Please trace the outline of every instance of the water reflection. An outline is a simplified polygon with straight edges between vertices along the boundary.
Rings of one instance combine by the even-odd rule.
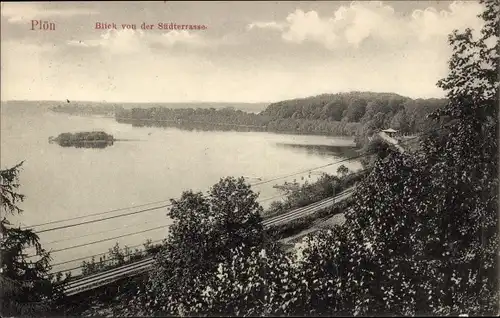
[[[301,152],[305,152],[311,155],[331,156],[331,155],[343,157],[354,157],[359,155],[355,147],[351,147],[330,145],[324,145],[304,144],[282,143],[276,143],[277,147],[292,149]]]

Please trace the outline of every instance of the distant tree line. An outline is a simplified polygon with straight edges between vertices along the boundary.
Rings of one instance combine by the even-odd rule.
[[[50,108],[52,111],[57,112],[67,113],[77,115],[106,115],[113,116],[117,110],[122,108],[121,106],[101,104],[99,105],[85,105],[79,104],[72,103],[65,105],[58,105]]]
[[[190,130],[253,131],[259,131],[340,136],[355,136],[358,146],[366,144],[366,137],[371,135],[377,130],[391,127],[399,131],[403,134],[419,134],[437,125],[426,116],[447,104],[447,99],[413,99],[392,93],[354,92],[347,93],[328,94],[282,101],[270,104],[265,110],[257,114],[235,109],[234,107],[217,108],[168,108],[159,106],[144,108],[137,107],[130,109],[115,105],[61,105],[51,108],[54,112],[88,115],[114,115],[118,122],[131,124],[137,126],[173,127]]]
[[[349,93],[326,94],[305,98],[289,100],[271,104],[265,110],[258,114],[249,113],[231,108],[218,109],[212,108],[208,109],[194,108],[173,109],[158,107],[147,108],[117,109],[115,115],[118,122],[129,123],[138,126],[149,126],[174,127],[191,130],[260,131],[343,136],[355,136],[359,145],[364,144],[367,137],[377,130],[391,127],[399,131],[403,134],[417,134],[428,130],[434,125],[427,115],[446,105],[446,99],[413,99],[390,93],[353,92]]]

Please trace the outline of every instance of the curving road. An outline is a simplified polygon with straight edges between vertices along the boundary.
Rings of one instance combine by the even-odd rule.
[[[391,137],[387,134],[384,132],[379,132],[378,134],[384,142],[396,148],[399,152],[404,153],[405,151],[405,149],[400,145],[399,141]]]
[[[70,296],[75,295],[79,293],[100,287],[126,277],[134,276],[149,270],[153,266],[154,260],[152,256],[139,261],[102,272],[87,276],[81,278],[67,283],[65,287],[65,295]],[[268,227],[287,223],[312,214],[318,211],[331,206],[335,203],[341,202],[352,195],[354,187],[350,187],[333,198],[328,198],[300,208],[298,208],[283,214],[267,218],[263,222],[264,227]]]

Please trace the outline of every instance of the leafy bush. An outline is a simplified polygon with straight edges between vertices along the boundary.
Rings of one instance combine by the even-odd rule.
[[[211,278],[210,273],[214,271],[218,263],[228,259],[231,249],[238,248],[246,249],[262,244],[265,239],[261,222],[262,207],[257,202],[257,196],[243,178],[236,179],[228,177],[221,180],[211,188],[207,196],[189,191],[184,192],[179,200],[172,200],[172,206],[168,214],[173,221],[166,241],[156,258],[156,265],[151,274],[147,289],[146,306],[152,312],[170,315],[191,315],[202,311],[204,302],[201,293]]]

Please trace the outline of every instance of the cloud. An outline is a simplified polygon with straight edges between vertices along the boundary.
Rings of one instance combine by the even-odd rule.
[[[2,99],[52,99],[130,101],[260,101],[279,100],[330,92],[357,90],[390,91],[413,97],[443,97],[443,92],[434,84],[448,72],[446,61],[452,51],[446,40],[448,33],[455,28],[476,27],[480,25],[475,16],[481,6],[475,3],[453,3],[444,12],[431,9],[411,11],[409,15],[401,15],[390,6],[379,2],[362,2],[342,6],[328,15],[314,11],[300,10],[285,11],[283,19],[269,22],[262,19],[248,25],[246,36],[242,36],[239,30],[219,38],[209,32],[178,30],[96,30],[90,27],[84,30],[61,35],[62,46],[54,42],[45,43],[41,38],[2,41],[2,76],[9,80],[2,82]],[[319,50],[310,43],[321,45],[332,51]]]
[[[255,28],[259,28],[266,29],[266,28],[280,30],[284,30],[282,29],[286,26],[284,24],[280,24],[273,21],[271,22],[257,22],[251,23],[247,26],[247,30],[251,30]]]
[[[274,101],[331,92],[358,90],[381,91],[390,91],[413,97],[442,97],[442,91],[434,85],[447,71],[445,60],[449,55],[431,49],[399,52],[388,55],[375,54],[365,58],[331,59],[327,61],[305,61],[307,67],[297,67],[300,62],[282,64],[245,61],[227,67],[227,60],[206,58],[201,54],[170,54],[156,50],[150,51],[138,34],[129,31],[116,34],[116,30],[94,42],[74,41],[73,45],[94,47],[103,45],[99,41],[111,46],[118,54],[111,54],[107,50],[91,58],[82,58],[81,49],[75,50],[74,54],[55,54],[55,47],[20,43],[13,41],[2,43],[2,76],[9,80],[2,81],[2,99],[38,99],[59,100],[67,98],[73,100],[141,101],[145,102],[170,101],[174,102],[199,100],[206,101]],[[123,54],[125,49],[136,50],[137,54]],[[138,39],[143,45],[129,48]]]
[[[281,32],[282,39],[286,42],[298,44],[309,42],[318,43],[332,50],[340,48],[357,48],[369,39],[395,44],[412,42],[416,41],[425,42],[433,39],[446,37],[454,29],[461,26],[471,27],[478,30],[481,26],[481,20],[476,16],[481,12],[482,6],[475,2],[453,2],[446,11],[438,11],[432,7],[425,10],[416,10],[409,16],[398,16],[392,7],[379,1],[365,2],[358,2],[354,1],[348,6],[342,6],[335,11],[331,17],[320,17],[316,11],[305,12],[299,9],[289,14],[283,22],[259,22],[250,24],[247,29],[251,30],[255,28],[270,29]]]
[[[425,41],[433,37],[437,36],[441,37],[446,36],[459,26],[474,28],[476,35],[484,22],[476,16],[482,12],[482,6],[476,2],[458,2],[456,1],[449,5],[449,11],[442,11],[438,12],[435,8],[429,8],[425,10],[415,10],[412,15],[412,19],[410,23],[410,27],[413,32],[412,33],[418,37],[420,41]]]
[[[79,15],[83,15],[100,14],[96,11],[75,8],[61,9],[54,9],[44,8],[41,4],[37,3],[2,3],[1,6],[2,6],[1,15],[6,18],[8,22],[13,23],[24,23],[33,19],[39,19],[59,16],[60,17],[69,17]]]
[[[184,44],[194,46],[205,46],[209,44],[197,33],[191,33],[185,30],[180,31],[174,30],[169,32],[163,33],[159,39],[160,43],[167,46],[172,46],[178,44]]]
[[[186,45],[192,47],[208,47],[210,43],[197,33],[191,33],[185,30],[180,31],[174,30],[168,32],[156,33],[152,31],[146,31],[129,29],[117,30],[111,29],[101,34],[98,39],[83,40],[71,40],[67,41],[67,45],[86,48],[100,48],[114,54],[124,54],[137,53],[140,51],[149,51],[151,46],[170,47],[178,45]],[[210,44],[215,45],[212,41]]]

